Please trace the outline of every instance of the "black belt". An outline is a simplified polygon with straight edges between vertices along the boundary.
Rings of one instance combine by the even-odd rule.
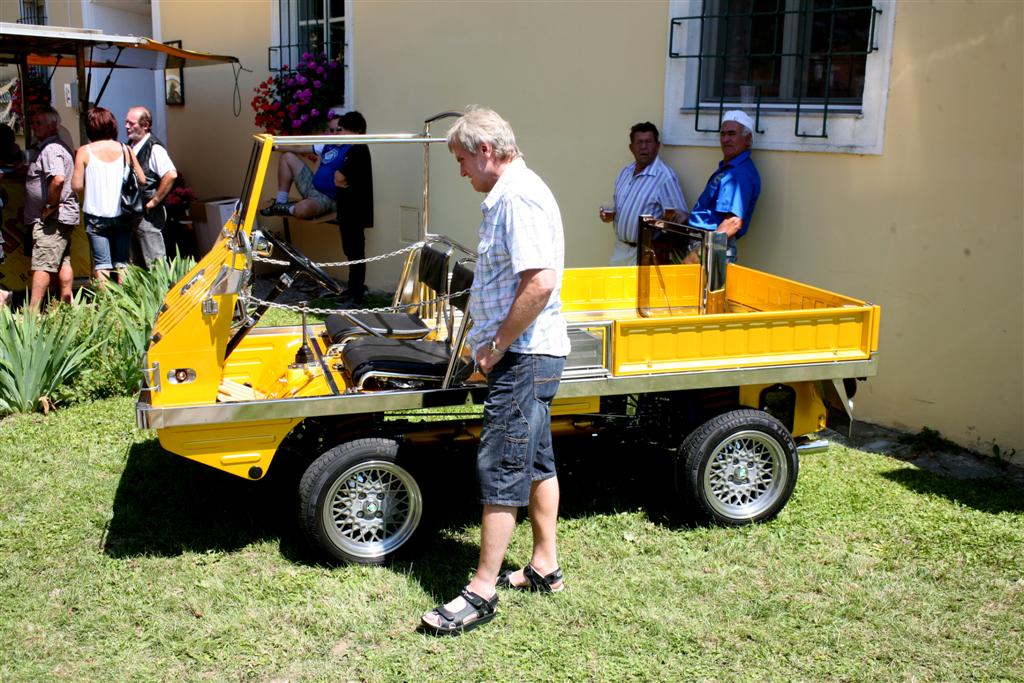
[[[632,247],[637,247],[638,242],[631,242],[624,240],[618,240]]]

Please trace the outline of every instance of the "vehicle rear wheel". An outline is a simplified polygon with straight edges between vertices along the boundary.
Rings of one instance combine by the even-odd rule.
[[[423,511],[423,498],[420,487],[411,473],[397,463],[398,444],[389,439],[368,438],[345,443],[326,452],[311,464],[302,477],[299,488],[300,523],[308,538],[331,557],[348,562],[370,565],[383,564],[408,543],[419,527]]]
[[[738,526],[771,519],[781,511],[793,492],[798,474],[798,457],[795,443],[783,423],[765,412],[747,409],[728,412],[710,419],[689,435],[682,444],[676,464],[676,492],[682,499],[692,504],[703,517],[715,524]]]

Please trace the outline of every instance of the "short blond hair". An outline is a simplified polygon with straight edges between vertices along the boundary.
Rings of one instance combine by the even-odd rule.
[[[516,142],[514,133],[509,123],[493,110],[486,108],[472,106],[456,120],[447,133],[447,143],[450,151],[454,151],[454,146],[457,144],[471,154],[478,154],[481,144],[486,143],[493,148],[496,158],[503,161],[517,159],[521,154]]]

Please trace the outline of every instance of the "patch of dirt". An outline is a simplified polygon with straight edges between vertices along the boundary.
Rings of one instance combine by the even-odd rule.
[[[897,458],[911,463],[921,469],[958,479],[974,479],[1001,478],[1011,481],[1024,488],[1024,467],[993,457],[979,454],[942,440],[929,440],[878,425],[859,421],[855,422],[851,435],[827,429],[821,434],[832,441],[865,451]]]

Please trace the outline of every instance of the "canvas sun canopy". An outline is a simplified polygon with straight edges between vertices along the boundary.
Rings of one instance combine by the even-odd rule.
[[[236,57],[198,52],[169,46],[146,37],[103,34],[98,30],[89,29],[15,24],[0,22],[0,63],[9,63],[51,67],[138,68],[156,70],[168,68],[188,67],[239,62]]]

